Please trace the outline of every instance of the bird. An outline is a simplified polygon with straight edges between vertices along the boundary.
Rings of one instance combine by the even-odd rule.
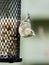
[[[21,37],[28,37],[35,36],[35,34],[34,30],[31,29],[30,16],[30,15],[29,13],[23,21],[21,21],[19,28],[19,33]]]

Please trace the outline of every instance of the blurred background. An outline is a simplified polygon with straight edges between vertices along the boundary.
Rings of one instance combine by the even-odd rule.
[[[28,13],[30,13],[31,19],[31,24],[32,28],[35,32],[36,36],[35,37],[25,38],[21,38],[21,56],[23,59],[23,61],[22,61],[24,65],[28,65],[26,64],[30,65],[37,64],[49,64],[49,0],[22,0],[22,5],[21,14],[22,20],[25,18]]]
[[[21,46],[20,49],[20,54],[22,58],[22,62],[18,63],[13,63],[13,65],[17,65],[15,64],[20,65],[28,65],[41,64],[41,65],[44,64],[49,64],[49,0],[22,0],[22,2],[21,7],[22,5],[21,10],[21,18],[22,20],[25,19],[26,15],[29,13],[30,13],[31,19],[31,24],[32,28],[35,32],[36,36],[35,34],[35,37],[23,38],[21,38],[20,45]],[[12,63],[11,64],[7,63],[9,64],[5,63],[8,65],[11,65]],[[0,64],[2,65],[1,62]]]

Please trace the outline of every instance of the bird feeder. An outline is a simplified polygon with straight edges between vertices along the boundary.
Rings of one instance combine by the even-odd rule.
[[[20,58],[20,36],[18,31],[21,18],[21,0],[0,0],[0,62],[19,62],[23,59]]]

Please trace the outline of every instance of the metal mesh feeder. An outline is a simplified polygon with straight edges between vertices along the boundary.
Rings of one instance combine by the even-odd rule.
[[[15,61],[19,62],[23,59],[20,58],[20,36],[18,31],[21,18],[21,0],[0,0],[0,7],[1,5],[0,10],[0,62],[17,62]]]

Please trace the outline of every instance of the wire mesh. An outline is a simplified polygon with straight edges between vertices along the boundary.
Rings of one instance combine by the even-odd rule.
[[[1,5],[0,10],[0,58],[6,58],[10,57],[8,58],[15,56],[17,58],[21,57],[20,56],[20,36],[18,30],[21,18],[21,0],[0,0],[0,7]]]

